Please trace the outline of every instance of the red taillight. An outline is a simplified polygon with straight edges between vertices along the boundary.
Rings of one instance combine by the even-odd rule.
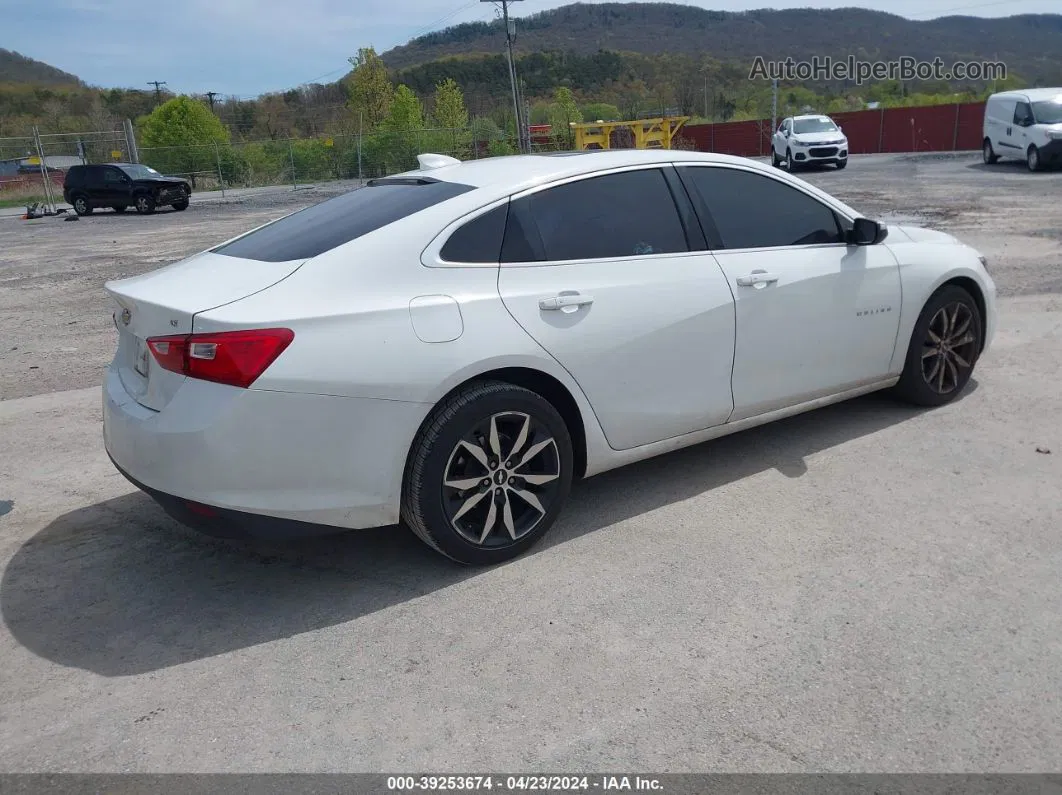
[[[288,328],[265,329],[157,337],[146,340],[158,364],[165,369],[194,378],[247,388],[268,368],[293,340],[295,333]]]

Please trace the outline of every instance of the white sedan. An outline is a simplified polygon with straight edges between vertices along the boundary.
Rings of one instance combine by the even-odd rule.
[[[156,272],[109,283],[119,342],[104,385],[104,444],[118,469],[180,519],[220,534],[284,535],[405,523],[437,551],[465,564],[491,564],[516,556],[540,540],[560,513],[573,480],[886,387],[919,405],[943,405],[961,393],[995,329],[995,286],[977,252],[946,234],[913,227],[885,227],[792,175],[740,158],[684,151],[627,151],[495,158],[463,163],[440,155],[421,155],[419,170],[370,182],[368,186],[292,214]]]
[[[846,168],[849,151],[848,141],[841,129],[830,117],[821,115],[802,115],[784,119],[772,137],[772,164],[776,167],[783,165],[791,172],[800,165],[833,164],[839,169]]]

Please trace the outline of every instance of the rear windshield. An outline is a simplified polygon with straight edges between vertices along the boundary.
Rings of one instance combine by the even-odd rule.
[[[217,254],[260,261],[279,262],[311,258],[412,214],[474,189],[469,185],[425,179],[392,178],[372,181],[366,186],[289,215],[213,250]]]

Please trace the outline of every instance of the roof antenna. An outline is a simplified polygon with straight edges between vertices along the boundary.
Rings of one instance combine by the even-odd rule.
[[[416,156],[421,170],[430,170],[455,165],[459,165],[461,161],[453,157],[440,154],[427,153]]]

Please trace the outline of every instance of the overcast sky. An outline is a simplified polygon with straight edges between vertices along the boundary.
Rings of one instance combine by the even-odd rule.
[[[338,78],[346,69],[346,58],[362,46],[372,45],[382,52],[415,36],[461,22],[492,19],[495,5],[477,0],[163,0],[148,3],[125,0],[0,0],[0,46],[44,61],[76,75],[93,85],[145,87],[149,80],[165,80],[172,91],[194,93],[210,91],[245,96]],[[825,0],[689,0],[688,4],[718,10],[738,11],[766,7],[841,7],[858,5],[921,19],[958,13],[983,16],[1059,12],[1061,0],[849,0],[840,2]],[[512,5],[517,16],[567,4],[566,0],[522,0]]]

